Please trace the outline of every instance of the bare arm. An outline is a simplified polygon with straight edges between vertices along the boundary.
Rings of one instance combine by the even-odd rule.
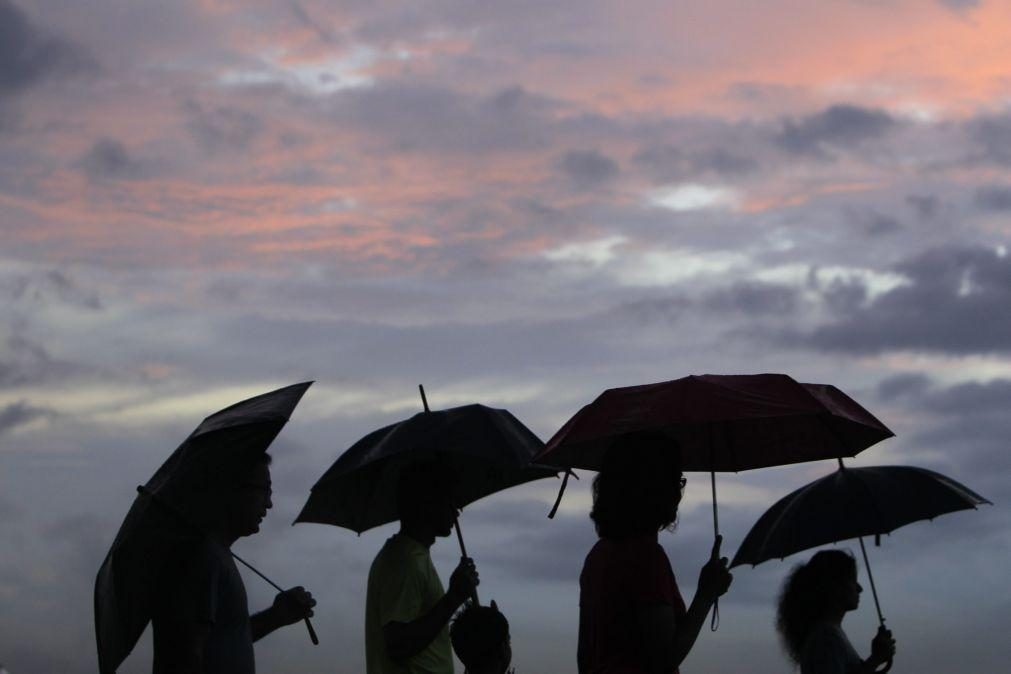
[[[723,537],[717,537],[710,559],[702,569],[694,598],[684,617],[679,622],[675,616],[674,608],[669,605],[641,605],[636,612],[635,617],[642,639],[644,659],[649,672],[669,672],[678,667],[687,656],[696,641],[707,616],[716,599],[727,591],[733,578],[727,569],[727,558],[719,558],[719,549]]]
[[[421,652],[430,644],[449,621],[456,609],[469,597],[479,581],[473,562],[468,558],[463,558],[451,577],[448,591],[427,613],[409,622],[390,622],[383,626],[383,634],[388,655],[395,661],[402,662]]]

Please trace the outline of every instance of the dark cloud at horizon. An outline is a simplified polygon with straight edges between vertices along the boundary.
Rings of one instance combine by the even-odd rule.
[[[1011,314],[1006,310],[1011,304],[1011,259],[991,249],[954,247],[943,249],[932,249],[896,265],[895,269],[909,278],[909,284],[899,286],[866,303],[855,302],[850,305],[850,311],[797,340],[819,349],[857,353],[878,353],[889,350],[924,350],[957,354],[1002,352],[1011,348]]]

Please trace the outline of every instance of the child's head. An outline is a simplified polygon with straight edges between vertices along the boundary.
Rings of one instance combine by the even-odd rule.
[[[505,674],[511,661],[511,649],[508,622],[493,600],[490,606],[479,606],[469,605],[457,615],[452,624],[450,634],[453,648],[457,656],[470,674]]]

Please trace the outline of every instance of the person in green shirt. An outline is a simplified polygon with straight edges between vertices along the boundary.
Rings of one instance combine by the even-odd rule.
[[[449,588],[445,591],[432,562],[429,550],[436,538],[450,536],[457,513],[452,497],[454,484],[452,474],[436,461],[413,465],[401,474],[397,487],[397,502],[401,529],[386,542],[373,561],[368,578],[365,622],[367,674],[454,674],[453,655],[447,626],[454,612],[471,596],[479,581],[473,560],[463,557],[450,577]]]

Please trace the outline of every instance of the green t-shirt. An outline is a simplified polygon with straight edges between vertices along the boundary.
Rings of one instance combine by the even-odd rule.
[[[408,536],[398,533],[388,539],[372,563],[368,578],[365,624],[367,674],[453,674],[454,666],[448,627],[444,627],[427,647],[404,663],[396,663],[387,655],[382,631],[383,626],[391,622],[410,622],[426,614],[444,596],[444,589],[432,562],[429,549]]]

